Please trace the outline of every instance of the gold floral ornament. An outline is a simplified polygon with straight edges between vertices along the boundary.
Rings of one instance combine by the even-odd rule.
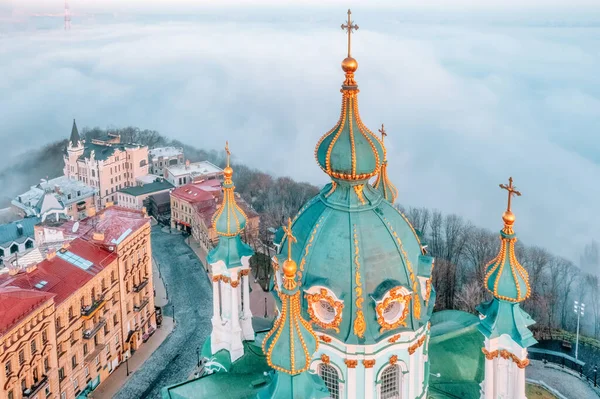
[[[418,348],[422,346],[426,339],[426,335],[423,335],[416,343],[410,346],[409,346],[408,350],[409,354],[410,355],[414,354]]]
[[[308,303],[308,312],[313,323],[314,323],[324,329],[332,329],[339,333],[339,328],[342,318],[343,303],[340,301],[336,301],[328,292],[325,288],[320,288],[319,292],[314,294],[306,293],[305,296]],[[334,315],[331,317],[325,317],[324,312],[319,307],[324,308],[326,312]]]
[[[377,320],[380,326],[380,332],[395,329],[402,326],[406,326],[406,318],[410,308],[409,303],[411,299],[411,294],[403,287],[399,286],[391,289],[385,298],[376,305]]]
[[[355,335],[360,338],[363,338],[366,330],[366,323],[362,309],[362,305],[364,301],[362,294],[363,291],[360,270],[361,265],[360,262],[360,254],[358,236],[356,225],[354,225],[354,231],[353,233],[355,254],[354,252],[355,272],[355,293],[356,297],[355,304],[357,309],[353,327]]]
[[[522,369],[528,366],[530,363],[529,359],[525,358],[521,360],[515,355],[506,350],[502,350],[488,351],[484,348],[481,349],[487,360],[492,360],[497,357],[500,357],[506,360],[511,360],[516,364],[518,368]]]

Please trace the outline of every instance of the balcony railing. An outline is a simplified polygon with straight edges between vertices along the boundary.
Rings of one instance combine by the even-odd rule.
[[[134,311],[138,312],[142,310],[149,302],[149,300],[150,299],[146,298],[138,305],[135,305],[134,307]]]
[[[32,386],[31,387],[24,390],[23,391],[23,398],[26,399],[33,397],[48,383],[48,379],[46,375],[42,375],[42,378]]]
[[[94,301],[91,305],[82,307],[81,310],[81,315],[84,319],[88,319],[100,308],[104,305],[106,301],[105,300],[103,295]]]
[[[142,282],[137,285],[134,285],[133,287],[133,291],[137,293],[138,292],[139,292],[148,284],[149,280],[147,278],[142,281]]]
[[[106,326],[106,321],[104,318],[100,318],[98,322],[90,329],[86,330],[84,330],[83,334],[83,338],[85,339],[89,339],[93,337],[105,324]]]

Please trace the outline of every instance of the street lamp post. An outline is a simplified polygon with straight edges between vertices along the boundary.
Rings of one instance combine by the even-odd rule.
[[[598,369],[596,365],[595,365],[593,370],[594,372],[594,387],[597,387],[597,373]]]
[[[197,366],[199,370],[200,367],[200,349],[201,348],[197,347]]]
[[[128,378],[129,374],[129,370],[128,363],[129,355],[127,354],[125,355],[126,367],[126,375]]]
[[[577,323],[576,342],[575,355],[576,361],[578,358],[578,351],[579,337],[580,321],[580,317],[584,316],[585,307],[585,303],[579,303],[578,301],[574,301],[574,311],[577,315]]]

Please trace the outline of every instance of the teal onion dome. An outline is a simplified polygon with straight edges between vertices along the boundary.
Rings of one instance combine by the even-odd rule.
[[[358,108],[358,89],[353,78],[353,70],[346,71],[346,80],[342,88],[342,98],[341,115],[336,125],[320,139],[315,148],[315,157],[322,170],[333,178],[345,180],[363,180],[371,178],[378,173],[384,159],[385,153],[383,145],[380,141],[361,121]]]
[[[498,255],[486,265],[485,285],[487,289],[495,298],[511,302],[520,302],[526,299],[530,296],[531,290],[529,284],[528,274],[524,267],[519,263],[515,254],[515,245],[517,238],[513,230],[512,226],[515,220],[514,215],[511,211],[506,211],[503,216],[505,224],[503,229],[500,233],[501,246]]]
[[[234,186],[232,179],[233,171],[231,167],[227,166],[224,171],[223,196],[222,204],[214,215],[212,221],[213,226],[216,232],[219,236],[232,237],[237,235],[245,228],[247,219],[245,213],[237,204],[235,198]]]
[[[263,341],[262,347],[269,365],[276,370],[293,376],[304,372],[309,368],[312,355],[318,348],[318,342],[310,324],[301,316],[300,297],[301,293],[295,281],[297,267],[294,261],[287,258],[283,264],[284,282],[278,293],[281,303],[281,311],[274,325]]]
[[[363,184],[360,188],[362,203],[355,194],[357,185],[353,182],[335,179],[301,209],[294,221],[292,231],[297,241],[291,244],[293,259],[298,265],[298,280],[302,290],[302,314],[311,320],[316,332],[326,333],[348,344],[370,344],[378,342],[383,338],[407,330],[414,331],[426,324],[433,310],[435,292],[431,297],[421,290],[419,277],[431,269],[433,259],[424,255],[416,232],[406,218],[386,200],[370,184]],[[384,298],[392,292],[398,301],[399,314],[395,321],[386,323],[380,308]],[[288,239],[284,238],[277,260],[280,265],[288,256]],[[328,302],[331,313],[323,317],[318,314],[323,301]]]
[[[377,189],[386,200],[393,204],[396,200],[398,196],[398,190],[395,186],[389,179],[387,175],[387,160],[382,163],[380,172],[377,177],[373,185],[374,188]]]

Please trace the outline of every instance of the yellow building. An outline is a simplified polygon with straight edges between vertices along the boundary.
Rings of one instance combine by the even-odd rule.
[[[0,349],[11,352],[3,357],[0,351],[0,362],[10,359],[10,363],[5,363],[5,372],[2,388],[12,399],[33,398],[36,391],[38,399],[47,397],[69,399],[90,393],[103,381],[153,333],[156,327],[153,291],[149,219],[143,212],[112,206],[76,224],[68,222],[56,228],[80,234],[78,238],[64,244],[60,250],[49,252],[45,260],[34,266],[0,277],[0,307],[3,302],[3,295],[10,299],[16,289],[28,298],[22,310],[23,315],[7,315],[6,320],[25,320],[17,324],[0,319],[6,326],[0,324],[0,339],[10,339],[10,345],[5,344]],[[49,396],[38,394],[42,391],[49,392]]]

